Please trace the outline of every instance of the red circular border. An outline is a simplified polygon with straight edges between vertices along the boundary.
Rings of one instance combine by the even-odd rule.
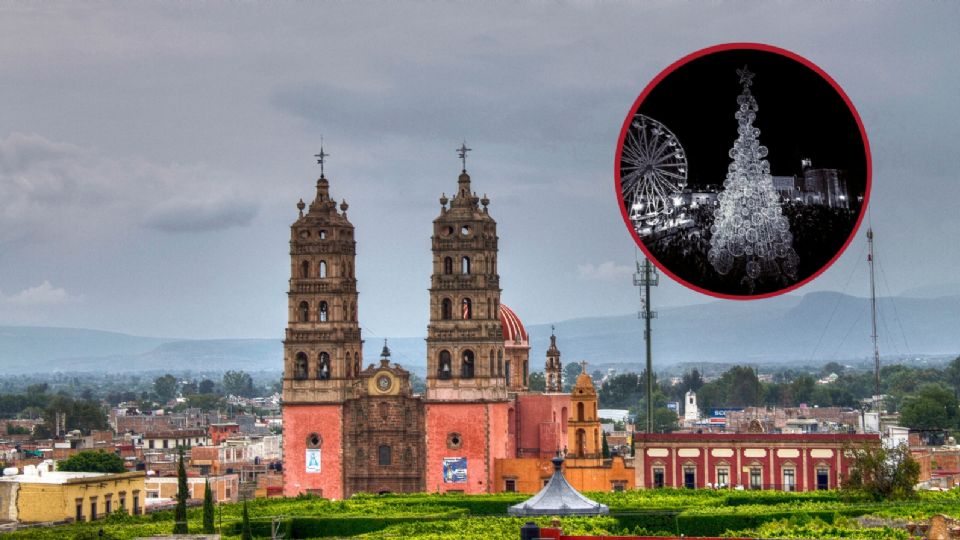
[[[647,258],[669,277],[690,289],[716,298],[736,300],[754,300],[775,297],[792,291],[807,284],[831,267],[846,250],[854,238],[864,218],[869,201],[872,184],[872,162],[868,139],[860,116],[847,95],[835,80],[815,64],[803,57],[785,49],[762,43],[739,42],[715,45],[693,52],[676,61],[658,74],[644,89],[634,102],[624,122],[619,135],[614,164],[615,191],[623,220],[635,242]],[[832,258],[818,270],[803,280],[780,290],[756,295],[735,295],[720,293],[701,288],[677,276],[656,259],[641,240],[628,216],[622,194],[620,171],[622,150],[627,132],[634,115],[650,92],[667,76],[677,69],[693,60],[713,53],[731,50],[755,50],[774,53],[794,60],[809,68],[830,84],[844,101],[859,127],[866,161],[866,183],[863,203],[856,224],[844,244]]]

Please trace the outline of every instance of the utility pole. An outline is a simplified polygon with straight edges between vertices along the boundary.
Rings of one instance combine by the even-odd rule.
[[[650,287],[658,285],[658,275],[656,269],[646,257],[643,262],[637,261],[636,265],[637,271],[633,277],[634,286],[641,288],[641,310],[638,317],[644,320],[645,324],[644,337],[646,346],[646,433],[653,433],[653,387],[652,362],[651,319],[657,316],[656,312],[651,310]]]
[[[872,331],[871,335],[873,344],[875,365],[875,380],[874,405],[879,415],[882,411],[880,396],[880,358],[878,346],[877,321],[874,268],[873,234],[872,227],[868,227],[867,233],[868,245],[868,262],[870,270],[871,315]]]

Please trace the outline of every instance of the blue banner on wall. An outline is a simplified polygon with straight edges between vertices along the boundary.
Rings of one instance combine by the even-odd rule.
[[[453,458],[443,458],[442,470],[444,483],[467,483],[467,458],[463,457],[455,457]]]

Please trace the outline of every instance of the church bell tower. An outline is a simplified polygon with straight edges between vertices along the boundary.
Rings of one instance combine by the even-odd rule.
[[[356,247],[354,227],[348,219],[346,200],[338,205],[330,195],[330,184],[322,171],[326,154],[322,151],[316,156],[321,167],[321,175],[316,184],[316,194],[306,213],[303,199],[298,202],[299,217],[291,226],[290,249],[291,264],[288,297],[288,325],[285,332],[282,392],[284,436],[284,493],[287,497],[310,492],[330,499],[343,497],[343,407],[359,374],[362,363],[362,341],[357,315],[357,282],[354,274]]]
[[[501,292],[497,270],[497,244],[496,223],[488,211],[489,199],[479,197],[471,191],[471,179],[465,168],[465,155],[468,150],[465,145],[460,150],[460,156],[464,161],[464,168],[458,179],[458,190],[451,201],[444,194],[440,199],[441,213],[433,222],[432,249],[433,268],[430,290],[430,318],[427,341],[427,400],[457,401],[507,400],[507,390],[504,372],[504,336],[499,313]]]
[[[426,441],[425,488],[437,492],[486,493],[492,490],[496,459],[507,458],[511,447],[510,430],[515,423],[515,411],[509,399],[505,370],[505,338],[500,316],[500,290],[497,268],[498,239],[495,222],[488,212],[489,199],[473,194],[465,163],[467,149],[465,142],[458,151],[464,166],[458,180],[458,188],[452,200],[442,195],[440,214],[433,222],[430,300],[430,318],[427,337],[427,376],[424,400]]]
[[[561,354],[556,344],[556,335],[552,332],[550,338],[550,345],[546,353],[545,374],[545,391],[548,393],[557,393],[562,392],[562,364],[560,358]]]

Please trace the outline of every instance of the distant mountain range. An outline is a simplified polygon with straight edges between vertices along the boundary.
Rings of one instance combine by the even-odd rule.
[[[827,292],[746,302],[717,301],[698,305],[661,309],[653,323],[654,359],[659,369],[679,364],[721,362],[775,363],[780,362],[820,363],[832,360],[852,360],[871,356],[869,299]],[[142,337],[102,331],[66,328],[0,326],[0,370],[7,374],[61,371],[185,371],[241,369],[248,371],[281,371],[282,347],[280,339],[240,339],[194,340]],[[880,347],[883,356],[960,355],[960,295],[932,297],[895,297],[878,299]],[[563,362],[586,360],[594,366],[642,363],[644,350],[642,321],[635,314],[567,320],[554,323]],[[390,338],[391,359],[422,375],[425,370],[425,343],[423,337]],[[539,370],[549,343],[550,324],[527,326],[531,339],[531,370]],[[382,347],[380,340],[366,340],[363,353],[369,364],[377,361]]]

